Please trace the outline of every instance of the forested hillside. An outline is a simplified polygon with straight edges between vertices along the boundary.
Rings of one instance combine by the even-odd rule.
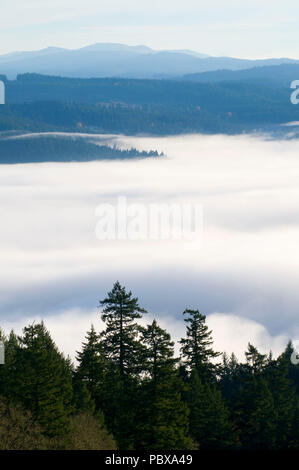
[[[0,449],[114,449],[116,445],[120,449],[136,450],[243,449],[250,450],[299,449],[299,365],[294,365],[290,359],[294,351],[290,343],[276,360],[270,354],[262,354],[249,343],[245,362],[239,362],[235,356],[227,357],[214,350],[212,336],[206,324],[206,317],[197,310],[186,309],[183,315],[187,326],[180,342],[180,357],[176,357],[171,335],[154,320],[146,326],[140,326],[140,320],[147,313],[132,294],[116,282],[111,291],[99,304],[105,328],[101,331],[92,326],[78,354],[76,367],[59,352],[44,324],[28,325],[20,337],[11,332],[7,338],[2,331],[0,338],[5,344],[6,358],[5,365],[0,365]]]
[[[0,107],[0,131],[13,130],[90,132],[103,133],[122,133],[128,135],[144,134],[151,135],[167,135],[199,132],[204,133],[236,133],[268,130],[281,124],[299,119],[299,108],[290,103],[291,90],[288,83],[273,86],[265,80],[256,81],[237,80],[206,83],[196,83],[185,81],[161,80],[97,79],[72,79],[28,74],[20,76],[14,81],[6,81],[6,105]]]
[[[115,145],[107,145],[100,143],[89,142],[88,139],[82,137],[62,136],[52,135],[47,135],[4,137],[0,138],[0,164],[10,164],[44,162],[60,162],[104,160],[143,158],[163,156],[156,151],[139,151],[133,148],[126,150],[117,148]]]

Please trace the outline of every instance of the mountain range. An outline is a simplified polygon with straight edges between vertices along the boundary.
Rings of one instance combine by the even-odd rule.
[[[213,57],[190,50],[165,50],[157,51],[145,46],[129,46],[112,43],[98,43],[78,49],[67,49],[56,47],[51,47],[36,51],[16,52],[0,55],[0,74],[12,79],[23,73],[35,73],[49,75],[69,77],[88,78],[113,77],[126,78],[143,78],[145,79],[186,77],[189,81],[190,75],[223,70],[238,71],[255,68],[277,66],[283,64],[299,64],[299,60],[285,58],[277,59],[250,60],[227,57]],[[191,79],[197,80],[194,75]]]

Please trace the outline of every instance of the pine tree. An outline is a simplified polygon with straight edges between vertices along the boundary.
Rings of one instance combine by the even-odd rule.
[[[102,320],[106,323],[106,329],[100,335],[107,358],[115,363],[119,366],[121,377],[138,372],[138,361],[140,350],[140,344],[138,340],[138,326],[135,320],[141,318],[141,314],[147,311],[139,306],[138,299],[133,297],[131,291],[126,292],[125,288],[121,286],[119,282],[115,282],[112,291],[108,293],[107,298],[100,302],[100,306],[104,307],[102,316]]]
[[[170,371],[161,378],[156,387],[156,391],[153,402],[151,404],[151,411],[152,435],[150,441],[146,443],[145,449],[170,450],[186,450],[194,448],[194,444],[189,436],[189,410],[187,404],[183,401],[182,396],[183,385],[176,371]]]
[[[236,389],[236,385],[239,368],[239,364],[237,359],[233,352],[229,358],[224,352],[223,357],[223,361],[222,365],[218,368],[219,382],[220,387],[224,398],[230,400],[232,396]]]
[[[120,449],[133,449],[135,431],[134,426],[137,411],[139,374],[141,370],[142,346],[139,340],[139,326],[136,322],[146,311],[139,306],[138,299],[132,296],[131,291],[127,292],[117,281],[104,300],[99,303],[103,308],[102,320],[106,323],[106,329],[99,335],[108,366],[105,375],[105,385],[103,393],[103,409],[108,430],[113,433]]]
[[[14,370],[11,375],[14,384],[10,391],[13,400],[23,405],[26,409],[31,411],[33,415],[38,421],[47,436],[52,437],[62,435],[68,430],[69,421],[69,417],[72,412],[72,371],[69,362],[58,351],[43,323],[24,328],[24,336],[19,338],[20,346],[16,352],[16,358]]]
[[[5,364],[0,366],[0,394],[10,399],[14,396],[16,370],[18,366],[17,352],[18,352],[20,346],[19,341],[16,335],[13,330],[10,333],[8,339],[2,332],[2,341],[4,342],[5,350]]]
[[[290,442],[295,443],[295,435],[299,433],[299,429],[295,430],[296,424],[296,418],[298,403],[298,399],[296,396],[296,388],[294,383],[289,377],[289,369],[291,364],[288,358],[283,354],[276,360],[269,360],[264,374],[269,388],[272,393],[277,420],[276,448],[281,449],[288,449],[290,446]],[[299,424],[297,420],[297,426]]]
[[[255,374],[259,372],[263,372],[267,364],[267,355],[265,354],[260,354],[257,349],[253,345],[249,343],[248,345],[248,349],[245,353],[247,364],[250,368],[253,374]]]
[[[87,334],[86,340],[83,344],[82,351],[77,353],[78,366],[75,373],[75,378],[76,382],[80,381],[83,382],[88,390],[97,410],[102,407],[102,394],[104,378],[106,363],[103,348],[99,336],[96,332],[92,324],[91,329]]]
[[[183,314],[187,316],[185,319],[186,327],[186,338],[182,338],[180,342],[181,346],[181,354],[183,362],[189,371],[196,370],[202,381],[212,381],[215,368],[211,360],[217,357],[220,353],[214,351],[211,347],[213,343],[211,336],[212,332],[208,330],[206,323],[206,316],[201,314],[198,310],[192,310],[186,309]]]
[[[233,448],[237,446],[237,439],[233,432],[232,426],[229,419],[229,412],[225,404],[220,391],[215,384],[203,383],[199,377],[196,368],[192,373],[189,385],[189,390],[187,394],[187,400],[190,410],[190,434],[197,443],[200,449],[222,449]]]
[[[88,412],[86,413],[94,414],[95,410],[95,403],[91,396],[91,395],[85,383],[80,380],[77,376],[74,376],[73,383],[73,401],[76,412],[81,413]]]
[[[138,391],[139,411],[136,423],[135,449],[160,449],[168,450],[187,449],[193,447],[188,434],[188,419],[189,411],[182,399],[182,393],[184,386],[175,367],[178,360],[174,358],[174,345],[169,334],[157,324],[156,319],[145,328],[141,328],[141,342],[144,348],[143,353],[142,369],[144,374],[142,384]]]
[[[113,363],[109,363],[106,370],[102,399],[102,404],[106,425],[108,430],[114,437],[120,450],[134,450],[134,438],[136,431],[137,418],[140,411],[138,397],[138,384],[135,379],[122,377],[118,365]]]
[[[158,325],[156,320],[153,320],[153,322],[145,328],[140,327],[141,337],[140,341],[144,347],[143,352],[142,370],[145,372],[154,386],[157,384],[159,376],[168,369],[173,369],[178,360],[174,358],[174,342],[171,341],[171,337],[169,333]]]
[[[277,411],[275,407],[275,402],[265,375],[268,360],[266,355],[261,355],[255,347],[249,344],[246,354],[247,363],[239,366],[239,376],[236,381],[238,385],[236,391],[232,397],[231,404],[233,420],[240,436],[240,440],[244,449],[274,449],[276,444],[277,426]]]

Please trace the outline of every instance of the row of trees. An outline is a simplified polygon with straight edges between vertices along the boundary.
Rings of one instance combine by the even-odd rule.
[[[249,344],[245,363],[239,363],[234,355],[229,358],[224,354],[220,363],[219,353],[213,350],[211,333],[206,324],[206,317],[196,310],[185,310],[186,333],[180,342],[180,358],[175,357],[174,344],[168,332],[159,326],[156,320],[144,327],[138,322],[146,312],[135,297],[117,282],[100,305],[105,329],[99,333],[92,326],[77,357],[77,368],[58,351],[43,323],[25,328],[22,338],[12,332],[8,339],[2,335],[6,348],[6,364],[0,368],[0,414],[8,416],[11,406],[21,414],[20,407],[27,412],[22,419],[30,419],[33,436],[37,435],[46,440],[46,444],[37,443],[39,447],[45,445],[56,448],[113,448],[113,435],[119,449],[137,450],[234,449],[299,449],[299,368],[289,360],[293,351],[291,343],[276,360],[270,355],[260,354],[256,348]],[[85,438],[92,433],[90,440]]]
[[[127,149],[120,149],[115,146],[99,145],[81,137],[74,138],[73,136],[67,137],[42,135],[38,136],[21,138],[17,136],[14,138],[0,138],[0,164],[47,162],[58,162],[104,160],[141,158],[156,157],[163,156],[156,151],[139,151],[135,148]]]

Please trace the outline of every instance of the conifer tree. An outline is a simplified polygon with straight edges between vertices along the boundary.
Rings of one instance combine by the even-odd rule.
[[[45,326],[42,324],[32,325],[24,329],[24,336],[19,338],[20,346],[17,350],[14,370],[12,374],[14,385],[11,390],[11,396],[14,400],[23,405],[26,409],[30,410],[44,430],[47,436],[52,437],[62,435],[67,431],[69,423],[69,417],[73,410],[72,405],[72,373],[69,362],[59,353]]]
[[[224,449],[237,447],[237,436],[235,436],[229,418],[229,412],[225,404],[220,391],[217,389],[216,385],[201,381],[196,368],[192,372],[191,379],[189,383],[189,390],[187,394],[187,400],[190,410],[190,434],[197,443],[200,449]]]
[[[273,397],[265,379],[261,376],[253,376],[241,385],[238,395],[235,396],[234,405],[234,412],[233,414],[236,425],[240,433],[240,439],[244,449],[267,450],[275,449],[275,445],[277,430],[277,413],[275,409]]]
[[[268,355],[259,353],[256,347],[254,347],[250,342],[248,345],[248,349],[245,353],[247,364],[253,374],[255,374],[259,372],[263,372],[267,364],[267,356]]]
[[[245,354],[247,363],[239,367],[238,385],[235,393],[232,397],[231,402],[233,420],[240,436],[240,441],[244,449],[275,449],[277,430],[277,412],[275,405],[274,398],[265,375],[265,371],[268,362],[267,355],[260,354],[256,348],[249,343],[247,352]]]
[[[140,350],[140,343],[138,340],[138,326],[135,320],[142,318],[142,313],[146,313],[146,310],[140,307],[138,302],[138,298],[133,297],[131,291],[126,292],[125,287],[122,287],[119,282],[115,282],[112,290],[103,301],[100,302],[100,306],[104,307],[102,316],[102,320],[106,323],[106,329],[100,335],[107,359],[112,361],[119,366],[121,377],[137,372],[139,367],[138,361]]]
[[[189,371],[196,370],[202,381],[212,380],[215,367],[211,361],[212,359],[217,357],[220,353],[214,351],[212,348],[213,341],[211,337],[212,332],[208,328],[206,324],[206,316],[201,314],[198,310],[192,310],[186,309],[182,315],[186,315],[185,321],[186,325],[186,338],[182,338],[180,342],[181,346],[181,354],[183,362]]]
[[[298,416],[298,399],[296,396],[296,388],[294,383],[289,377],[289,369],[291,364],[288,358],[283,354],[277,358],[279,359],[269,361],[265,371],[265,376],[268,385],[273,397],[274,404],[277,420],[276,448],[283,449],[288,449],[290,445],[290,441],[294,443],[296,439],[295,436],[299,434],[298,421],[296,421],[296,416]]]
[[[136,431],[136,424],[140,411],[138,397],[138,384],[136,380],[131,378],[130,379],[122,377],[118,365],[110,362],[107,367],[105,377],[102,399],[102,404],[105,421],[108,430],[114,437],[120,450],[134,450],[134,438]]]
[[[184,385],[175,367],[177,361],[174,357],[174,345],[169,334],[157,324],[156,319],[145,328],[141,328],[141,342],[144,347],[142,367],[145,374],[138,396],[140,405],[136,427],[135,449],[160,449],[170,450],[191,448],[192,444],[188,434],[188,419],[189,411],[187,406],[182,399]]]
[[[82,351],[77,353],[78,366],[76,370],[75,377],[76,384],[80,380],[86,387],[89,392],[97,410],[102,407],[102,394],[104,378],[106,363],[103,348],[99,336],[96,332],[92,324],[91,329],[87,334],[86,340],[83,344]]]
[[[189,436],[189,410],[187,405],[182,398],[183,385],[176,371],[169,371],[169,373],[162,376],[157,385],[154,399],[151,405],[151,411],[152,411],[150,423],[152,432],[150,440],[146,444],[145,449],[172,450],[177,450],[194,449],[194,444]]]
[[[178,360],[174,358],[174,342],[171,341],[171,337],[169,333],[158,325],[156,320],[153,320],[153,322],[145,328],[140,327],[141,337],[140,341],[144,347],[142,360],[143,358],[142,366],[143,372],[145,372],[154,386],[157,384],[159,376],[168,370],[172,370],[178,361]]]
[[[95,403],[91,396],[91,395],[85,383],[80,380],[77,376],[74,376],[73,383],[73,398],[74,406],[77,412],[82,413],[86,412],[94,415],[95,409]]]
[[[139,376],[142,366],[142,346],[139,340],[139,326],[136,322],[146,311],[139,306],[138,299],[133,296],[131,291],[127,292],[117,281],[112,290],[100,304],[103,308],[102,319],[106,325],[106,329],[99,335],[108,366],[105,376],[105,386],[103,396],[103,409],[108,429],[115,436],[119,449],[132,449],[135,431],[134,426],[137,410],[137,395]]]
[[[10,399],[14,397],[15,381],[15,371],[18,366],[17,353],[20,347],[18,338],[17,337],[13,330],[10,333],[8,339],[2,332],[2,341],[4,342],[5,350],[5,364],[0,367],[0,394]]]

